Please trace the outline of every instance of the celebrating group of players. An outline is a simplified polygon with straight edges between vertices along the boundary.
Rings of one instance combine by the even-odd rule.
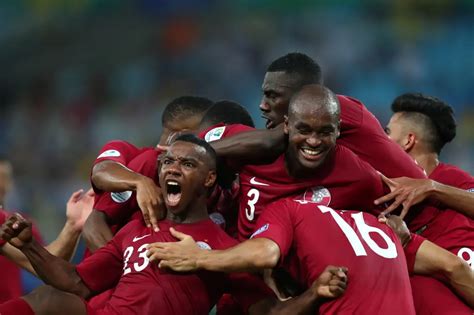
[[[451,107],[438,99],[420,94],[403,94],[392,103],[393,115],[385,131],[375,116],[357,99],[335,94],[323,85],[320,67],[308,55],[291,53],[272,61],[262,84],[263,96],[260,106],[267,130],[256,130],[248,112],[239,104],[229,101],[212,102],[206,98],[190,96],[179,97],[167,105],[162,117],[162,133],[158,146],[139,148],[125,141],[111,141],[104,146],[93,164],[91,179],[95,195],[92,213],[90,203],[93,193],[73,196],[69,203],[82,204],[76,212],[69,211],[68,222],[56,241],[44,249],[32,235],[31,223],[18,214],[8,217],[0,211],[0,252],[33,272],[47,284],[27,295],[0,304],[0,314],[208,314],[215,304],[219,314],[474,314],[474,177],[456,167],[439,162],[438,156],[444,145],[455,137],[456,125]],[[88,250],[83,261],[76,266],[68,262],[82,229]]]

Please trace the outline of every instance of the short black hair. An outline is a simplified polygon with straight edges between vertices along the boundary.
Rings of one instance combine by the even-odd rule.
[[[219,123],[223,123],[227,125],[236,124],[240,124],[245,125],[251,127],[255,127],[253,120],[251,116],[247,110],[241,105],[233,101],[226,100],[222,100],[214,103],[205,113],[201,121],[200,125],[200,129],[208,128]]]
[[[301,85],[312,84],[323,84],[322,76],[322,72],[320,67],[318,63],[313,60],[312,58],[305,54],[297,52],[293,52],[285,55],[273,61],[267,68],[267,72],[277,72],[282,71],[290,74],[295,73],[300,75],[302,80]]]
[[[209,143],[204,140],[197,137],[193,134],[187,133],[188,134],[183,134],[175,138],[174,142],[172,143],[179,141],[191,143],[203,147],[206,151],[206,153],[211,160],[209,162],[215,167],[217,163],[217,155],[215,151]]]
[[[162,125],[166,125],[169,121],[177,120],[189,117],[196,115],[201,115],[214,103],[209,99],[204,97],[194,96],[181,96],[171,101],[165,108],[162,114]]]
[[[430,136],[428,140],[433,150],[439,154],[444,145],[454,139],[456,135],[456,121],[454,116],[454,112],[451,106],[439,99],[435,97],[424,95],[420,93],[407,93],[397,97],[393,102],[391,106],[393,113],[403,112],[409,114],[407,115],[416,113],[421,114],[429,119],[417,119],[417,124],[422,124],[426,134]]]

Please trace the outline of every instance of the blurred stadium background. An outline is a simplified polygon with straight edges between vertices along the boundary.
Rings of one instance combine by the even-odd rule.
[[[474,1],[427,0],[359,1],[240,0],[230,1],[206,0],[145,0],[127,1],[105,0],[18,0],[0,2],[0,153],[11,159],[15,172],[15,188],[6,204],[6,208],[24,210],[36,220],[46,240],[51,241],[63,224],[66,199],[75,189],[87,187],[91,163],[102,144],[111,139],[125,139],[139,145],[153,145],[159,139],[161,110],[174,97],[189,94],[206,96],[214,100],[229,99],[238,101],[249,109],[259,126],[263,127],[258,109],[261,83],[268,63],[287,52],[300,51],[309,54],[321,64],[326,83],[333,91],[361,99],[385,125],[390,115],[389,106],[394,97],[407,91],[418,91],[439,97],[454,106],[459,126],[457,139],[443,151],[443,159],[474,173],[474,103],[471,96],[474,90]]]

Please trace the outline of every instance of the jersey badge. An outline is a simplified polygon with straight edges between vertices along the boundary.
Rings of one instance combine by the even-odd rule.
[[[220,126],[222,127],[217,127],[207,132],[204,138],[206,142],[211,142],[217,140],[219,140],[222,136],[224,132],[226,127],[224,126]]]
[[[124,191],[122,192],[112,192],[111,195],[112,200],[116,202],[117,203],[123,203],[130,199],[131,195],[132,195],[132,191]]]
[[[315,203],[320,205],[329,206],[329,205],[331,201],[331,195],[328,189],[324,187],[320,186],[316,186],[306,190],[305,192],[296,199],[294,201],[301,203],[299,204]]]
[[[97,157],[97,159],[107,157],[119,157],[121,155],[119,151],[115,150],[107,150],[103,152]]]

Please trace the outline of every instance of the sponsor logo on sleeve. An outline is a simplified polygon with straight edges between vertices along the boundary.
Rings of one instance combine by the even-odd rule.
[[[301,203],[299,204],[315,203],[319,205],[329,206],[329,205],[331,201],[331,195],[328,189],[324,187],[320,186],[316,186],[308,189],[301,195],[296,199],[294,201]]]
[[[220,126],[222,127],[217,127],[207,132],[204,138],[206,142],[211,142],[217,140],[219,140],[222,136],[224,132],[226,127],[224,126]]]
[[[131,195],[132,195],[132,191],[124,191],[122,192],[112,192],[111,195],[112,200],[116,202],[117,203],[123,203],[130,199]]]
[[[267,230],[268,230],[269,226],[269,225],[267,222],[266,224],[262,226],[253,233],[250,238],[251,239],[256,236],[262,233]]]
[[[103,152],[97,157],[97,159],[101,158],[110,157],[119,157],[121,155],[119,151],[115,150],[107,150]]]
[[[209,244],[208,244],[205,242],[201,241],[197,241],[196,243],[198,246],[199,247],[202,249],[206,250],[210,250],[212,249]]]

